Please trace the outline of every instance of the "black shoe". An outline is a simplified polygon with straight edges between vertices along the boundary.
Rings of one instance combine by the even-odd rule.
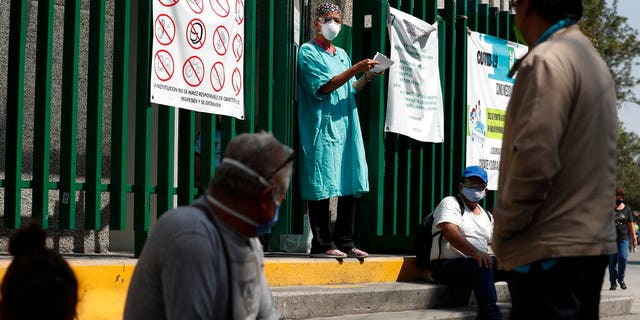
[[[611,285],[609,290],[616,290],[617,285],[616,287],[616,285],[612,285],[612,287]]]
[[[623,281],[619,281],[619,282],[621,289],[625,290],[626,289],[627,289],[626,283]]]

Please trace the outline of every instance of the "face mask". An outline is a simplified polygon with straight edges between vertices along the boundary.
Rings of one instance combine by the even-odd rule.
[[[623,201],[621,200],[615,200],[616,205],[620,205]]]
[[[341,24],[336,23],[336,22],[332,20],[321,25],[321,32],[324,37],[325,38],[330,41],[331,41],[336,38],[339,33],[341,29]]]
[[[463,187],[461,194],[469,201],[476,203],[480,202],[485,196],[486,194],[485,190],[478,190],[474,188]]]

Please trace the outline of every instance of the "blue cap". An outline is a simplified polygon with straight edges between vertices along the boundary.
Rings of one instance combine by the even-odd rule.
[[[471,177],[478,177],[482,179],[484,183],[488,183],[488,178],[487,173],[482,167],[478,166],[470,166],[466,168],[465,167],[462,178],[463,179]]]

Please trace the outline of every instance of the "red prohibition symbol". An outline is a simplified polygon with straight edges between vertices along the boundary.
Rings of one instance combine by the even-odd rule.
[[[187,2],[190,8],[193,12],[197,14],[201,14],[203,12],[204,8],[204,1],[206,0],[187,0]]]
[[[230,39],[229,33],[225,27],[221,25],[221,26],[217,27],[212,36],[214,49],[218,54],[222,56],[226,54],[228,49],[229,41],[229,37]]]
[[[226,17],[228,16],[230,12],[230,8],[229,1],[227,0],[209,0],[212,9],[218,16],[222,17]]]
[[[206,27],[204,23],[199,19],[192,19],[188,24],[186,30],[186,37],[187,41],[192,48],[196,49],[200,49],[204,44],[206,40]]]
[[[154,70],[156,75],[158,79],[162,81],[166,81],[170,79],[173,75],[174,71],[174,63],[172,55],[168,51],[164,50],[159,50],[156,54],[154,60]]]
[[[167,45],[171,44],[175,37],[175,24],[171,17],[165,14],[161,14],[156,18],[154,28],[155,26],[155,37],[158,42],[163,45]]]
[[[232,46],[234,57],[236,58],[236,62],[237,62],[242,58],[244,46],[242,37],[238,34],[237,33],[233,40],[233,48]]]
[[[195,87],[199,86],[202,82],[204,78],[204,71],[205,69],[204,64],[201,59],[197,56],[192,56],[187,59],[183,65],[183,77],[186,83],[191,86]]]
[[[217,92],[220,92],[224,86],[225,82],[225,70],[224,66],[221,62],[217,62],[212,66],[210,74],[210,79],[213,90]]]
[[[166,7],[170,7],[175,5],[180,1],[178,0],[159,0],[159,3]]]
[[[232,76],[232,85],[234,92],[236,96],[240,93],[242,86],[242,76],[239,69],[237,68],[234,69]]]
[[[244,17],[245,7],[244,0],[236,0],[235,10],[236,15],[235,19],[238,25],[242,24],[243,20],[244,22]]]

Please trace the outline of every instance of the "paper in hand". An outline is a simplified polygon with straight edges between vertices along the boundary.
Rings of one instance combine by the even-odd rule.
[[[378,73],[383,71],[387,69],[392,65],[395,63],[383,54],[377,52],[374,57],[373,60],[379,61],[380,63],[374,66],[370,71],[374,73]]]

